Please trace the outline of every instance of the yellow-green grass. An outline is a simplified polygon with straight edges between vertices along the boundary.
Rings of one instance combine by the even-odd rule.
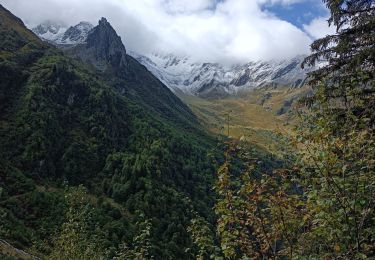
[[[228,118],[229,120],[229,136],[247,141],[274,153],[278,151],[281,145],[276,135],[279,134],[286,136],[292,133],[295,122],[295,117],[288,112],[278,116],[278,110],[284,106],[285,101],[290,100],[296,100],[308,91],[308,87],[298,88],[278,87],[280,88],[264,88],[251,91],[224,98],[212,99],[204,99],[193,96],[182,95],[181,98],[186,102],[201,121],[204,126],[214,133],[228,135]]]

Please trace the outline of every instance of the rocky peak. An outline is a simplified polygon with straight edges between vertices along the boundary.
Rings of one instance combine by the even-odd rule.
[[[91,50],[94,54],[97,61],[101,63],[104,61],[114,67],[117,68],[126,66],[127,63],[126,58],[126,50],[123,44],[120,36],[118,36],[116,32],[106,18],[102,18],[99,22],[98,26],[94,27],[90,32],[87,38],[87,48]]]
[[[59,44],[76,44],[85,42],[88,36],[90,31],[95,27],[91,24],[87,22],[80,22],[80,23],[76,25],[71,27],[65,32],[60,41]]]
[[[99,21],[99,25],[109,25],[110,27],[110,25],[107,20],[106,18],[102,17]]]

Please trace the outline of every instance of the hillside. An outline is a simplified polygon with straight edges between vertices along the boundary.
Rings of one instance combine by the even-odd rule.
[[[212,208],[214,199],[211,188],[214,169],[207,154],[216,147],[213,138],[204,133],[191,110],[165,86],[136,61],[124,53],[124,61],[112,60],[111,51],[124,51],[122,44],[107,24],[94,45],[81,46],[69,55],[41,41],[4,7],[0,6],[0,78],[0,143],[0,215],[0,237],[15,246],[36,255],[45,256],[54,251],[54,244],[66,222],[70,205],[66,194],[72,193],[82,183],[88,190],[83,196],[90,206],[90,220],[87,227],[88,237],[94,238],[113,255],[123,242],[132,247],[134,237],[142,231],[142,226],[137,224],[143,221],[150,221],[152,225],[150,239],[153,245],[151,251],[159,259],[175,258],[190,259],[194,253],[185,249],[193,247],[186,233],[186,227],[195,213],[209,220],[213,219]],[[112,36],[118,40],[116,46],[101,45]],[[96,57],[87,55],[83,58],[79,53],[89,53],[98,50]],[[100,63],[105,67],[96,68],[92,61]],[[69,56],[80,57],[81,61]],[[103,30],[100,25],[95,29]]]

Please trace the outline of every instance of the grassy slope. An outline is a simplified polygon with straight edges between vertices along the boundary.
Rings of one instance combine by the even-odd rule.
[[[209,100],[186,95],[181,95],[181,97],[191,108],[194,112],[211,132],[227,135],[228,121],[228,113],[229,115],[229,130],[230,136],[240,139],[244,139],[255,145],[273,153],[278,151],[279,142],[275,136],[276,132],[285,135],[291,134],[295,120],[291,114],[288,104],[290,100],[294,101],[299,97],[307,93],[309,88],[292,89],[285,87],[280,88],[267,88],[255,90],[247,93],[239,93],[238,95],[220,99],[215,99]]]

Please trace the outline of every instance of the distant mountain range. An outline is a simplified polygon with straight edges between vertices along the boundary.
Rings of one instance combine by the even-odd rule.
[[[231,65],[229,66],[217,63],[195,62],[191,57],[182,57],[172,54],[164,54],[156,53],[148,55],[141,54],[134,52],[128,53],[141,63],[161,81],[173,91],[204,97],[220,97],[235,94],[242,91],[246,91],[267,86],[281,86],[300,87],[305,84],[307,75],[312,69],[302,69],[301,64],[305,57],[301,56],[286,60],[258,61],[252,61],[247,63]],[[82,22],[67,29],[60,23],[55,23],[48,21],[33,28],[33,32],[41,38],[57,45],[69,47],[84,43],[94,26],[87,22]]]
[[[267,86],[281,86],[300,87],[305,83],[308,70],[303,70],[300,66],[305,57],[301,56],[289,60],[277,61],[260,61],[228,66],[217,63],[210,63],[194,62],[191,58],[187,57],[181,58],[177,56],[169,54],[165,55],[157,54],[147,56],[134,53],[130,54],[144,65],[165,84],[175,91],[180,90],[186,93],[206,97],[217,97],[224,96]]]

